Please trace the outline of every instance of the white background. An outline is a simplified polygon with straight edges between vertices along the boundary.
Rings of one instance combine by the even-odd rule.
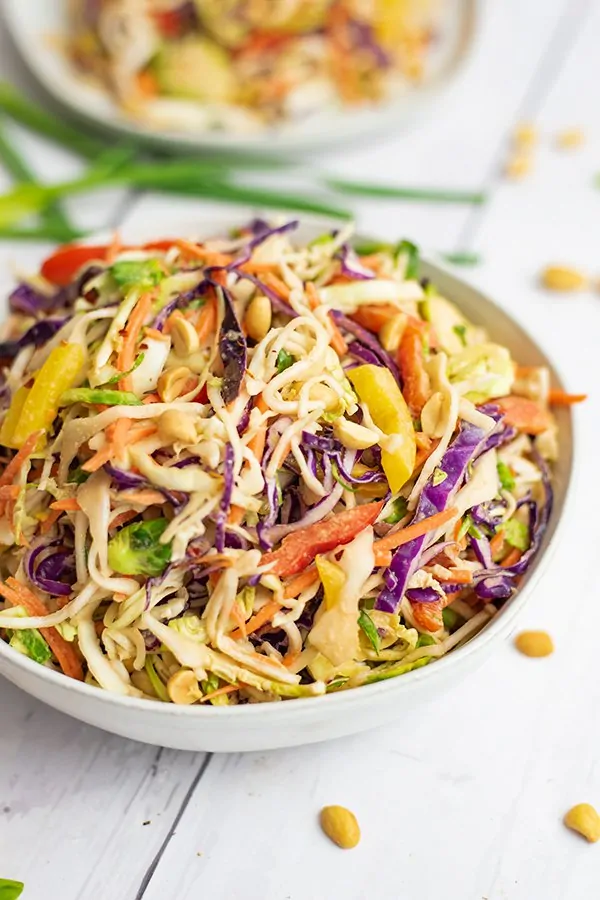
[[[0,876],[26,881],[24,900],[260,900],[584,900],[600,896],[600,845],[589,845],[565,829],[560,818],[572,804],[586,800],[600,808],[600,594],[597,575],[599,483],[598,477],[600,292],[552,296],[536,287],[536,274],[545,263],[562,261],[583,267],[600,280],[600,191],[593,183],[600,166],[600,3],[589,0],[497,0],[484,6],[476,48],[464,73],[430,114],[409,132],[329,156],[326,165],[343,173],[406,183],[486,189],[490,200],[484,208],[365,202],[358,211],[361,229],[393,237],[406,234],[430,249],[480,251],[484,262],[465,274],[484,287],[532,331],[556,361],[572,390],[589,392],[592,398],[578,413],[580,463],[577,493],[570,521],[549,571],[520,619],[519,627],[545,628],[555,636],[556,654],[545,660],[526,660],[508,643],[455,692],[377,732],[329,744],[267,754],[207,755],[160,750],[111,736],[54,712],[5,682],[0,685]],[[79,220],[99,226],[154,219],[161,234],[161,214],[181,201],[113,194],[88,196],[75,206]],[[531,177],[516,185],[501,176],[513,127],[521,120],[534,121],[541,133]],[[317,823],[318,810],[326,803],[342,803],[358,814],[364,836],[357,850],[342,853],[322,836]],[[51,181],[74,173],[78,164],[60,151],[27,137],[22,141],[38,171]],[[47,247],[1,244],[0,288],[8,288],[12,268],[34,268]],[[585,130],[586,146],[567,154],[552,143],[558,129],[579,125]],[[0,71],[23,86],[30,84],[4,36],[0,40]],[[204,216],[211,207],[180,203]]]

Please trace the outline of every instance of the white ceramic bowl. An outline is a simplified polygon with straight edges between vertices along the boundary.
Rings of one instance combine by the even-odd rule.
[[[572,474],[574,446],[572,417],[567,408],[559,411],[560,459],[554,470],[555,507],[540,551],[516,594],[478,635],[440,660],[395,679],[321,697],[235,707],[184,707],[118,696],[68,678],[35,663],[0,641],[0,673],[25,691],[62,712],[113,733],[144,742],[185,750],[231,752],[265,750],[326,740],[366,730],[401,716],[409,708],[419,706],[452,688],[476,668],[512,631],[517,616],[549,562],[551,545],[555,543],[558,525],[565,519],[565,506]],[[486,328],[494,340],[509,347],[521,364],[549,366],[555,387],[563,387],[559,375],[533,339],[495,303],[437,263],[425,262],[422,269],[448,298],[456,302],[471,321]],[[207,223],[161,223],[162,234],[205,237],[224,232],[233,224],[230,218],[216,221],[214,217]],[[298,230],[300,240],[309,240],[324,232],[325,225],[312,222]],[[156,230],[129,234],[125,228],[124,241],[144,241],[156,236]],[[104,240],[106,236],[95,236],[93,243]],[[32,259],[32,270],[40,262]]]
[[[66,33],[66,0],[4,0],[4,21],[25,62],[44,87],[60,105],[81,119],[106,131],[121,133],[139,140],[177,150],[227,150],[234,153],[297,154],[332,145],[347,145],[350,141],[371,139],[374,132],[388,134],[426,111],[430,114],[432,102],[437,101],[464,61],[472,43],[476,17],[476,0],[443,0],[440,37],[431,56],[422,86],[408,88],[399,98],[379,106],[344,109],[336,107],[325,109],[305,120],[287,123],[251,134],[211,130],[186,133],[146,126],[126,117],[105,90],[77,75],[65,56],[58,49],[60,36]]]

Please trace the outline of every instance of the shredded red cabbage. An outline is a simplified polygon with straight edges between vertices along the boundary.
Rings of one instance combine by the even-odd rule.
[[[406,590],[405,595],[412,602],[423,602],[427,603],[440,601],[441,598],[439,593],[434,588],[414,588]]]
[[[31,583],[42,591],[58,596],[67,596],[71,594],[76,577],[73,554],[70,550],[49,551],[63,543],[61,538],[48,542],[43,541],[28,552],[25,558],[25,570]],[[61,578],[69,579],[68,583],[64,582]],[[38,558],[46,553],[43,559]]]
[[[379,360],[379,364],[390,370],[398,383],[401,384],[400,374],[395,362],[371,333],[338,310],[332,310],[331,314],[335,322],[342,330],[354,335],[361,343],[365,347]]]
[[[247,344],[236,315],[231,294],[227,289],[220,286],[218,288],[222,293],[224,300],[224,313],[219,336],[219,348],[224,371],[221,393],[223,402],[227,405],[237,399],[246,368]]]
[[[230,510],[234,479],[233,475],[234,459],[234,451],[232,446],[228,443],[225,447],[223,469],[224,487],[222,496],[216,521],[215,542],[215,546],[218,552],[222,553],[225,547],[225,524]]]
[[[40,346],[45,343],[59,331],[68,320],[67,318],[45,319],[35,323],[18,339],[6,341],[0,343],[0,357],[12,359],[25,347],[32,345],[36,346]]]
[[[444,510],[451,498],[461,486],[469,463],[483,440],[485,434],[483,430],[469,423],[463,421],[459,433],[444,455],[438,468],[447,476],[441,483],[434,484],[433,475],[422,490],[412,523],[416,523]],[[426,547],[430,536],[424,535],[398,548],[394,554],[390,567],[386,570],[384,578],[386,586],[380,593],[375,604],[376,609],[391,613],[397,612],[409,580],[419,567],[421,551]]]

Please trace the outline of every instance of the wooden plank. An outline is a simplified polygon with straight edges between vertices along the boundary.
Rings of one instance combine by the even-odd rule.
[[[104,896],[130,900],[168,832],[182,802],[204,759],[204,755],[164,750],[115,737],[59,714],[3,680],[0,695],[0,745],[3,763],[0,772],[0,875],[26,881],[28,900],[50,896],[98,898]]]

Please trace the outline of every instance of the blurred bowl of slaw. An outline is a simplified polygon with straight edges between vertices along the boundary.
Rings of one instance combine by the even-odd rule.
[[[428,666],[351,690],[279,703],[253,703],[236,706],[181,706],[114,694],[66,677],[33,661],[0,641],[0,673],[19,687],[62,712],[119,735],[154,744],[189,750],[238,751],[261,750],[327,740],[375,727],[429,701],[453,687],[482,664],[495,646],[502,642],[514,627],[515,619],[548,564],[550,546],[555,543],[557,528],[563,520],[573,468],[574,443],[572,415],[566,406],[557,410],[559,456],[553,467],[554,510],[540,546],[519,587],[476,636]],[[436,284],[440,294],[454,302],[469,322],[488,331],[492,339],[508,348],[515,359],[529,366],[549,368],[554,387],[562,388],[560,376],[536,343],[512,318],[479,291],[465,283],[445,267],[433,261],[422,261],[420,275]],[[224,233],[240,223],[213,218],[200,227],[198,221],[161,223],[165,233],[205,238]],[[304,223],[298,230],[296,240],[305,243],[321,238],[326,227],[322,222]],[[155,231],[144,234],[138,229],[134,235],[124,234],[125,240],[139,242],[157,237]]]
[[[400,12],[399,18],[386,9],[387,0],[381,0],[380,29],[393,31],[397,17],[399,36],[392,36],[389,54],[379,43],[375,2],[363,21],[344,7],[338,40],[329,41],[330,29],[320,21],[339,5],[318,3],[321,13],[299,0],[297,12],[286,25],[290,4],[282,4],[283,25],[274,35],[243,26],[239,36],[234,24],[249,21],[237,0],[222,8],[215,2],[197,3],[203,17],[199,25],[195,4],[157,4],[156,14],[139,26],[140,4],[105,4],[106,24],[95,22],[103,4],[6,1],[4,8],[5,23],[25,62],[56,101],[90,124],[155,144],[182,150],[220,148],[234,152],[295,154],[389,132],[427,111],[460,69],[472,44],[476,17],[474,0],[441,0],[389,5]],[[329,63],[330,44],[336,50],[338,66]],[[398,47],[403,48],[397,65],[390,62]],[[408,29],[403,22],[412,12],[415,24]],[[102,39],[114,47],[114,55],[102,48]],[[167,22],[165,35],[155,22]],[[175,14],[181,18],[181,27],[173,24]],[[247,53],[236,45],[243,40]]]

